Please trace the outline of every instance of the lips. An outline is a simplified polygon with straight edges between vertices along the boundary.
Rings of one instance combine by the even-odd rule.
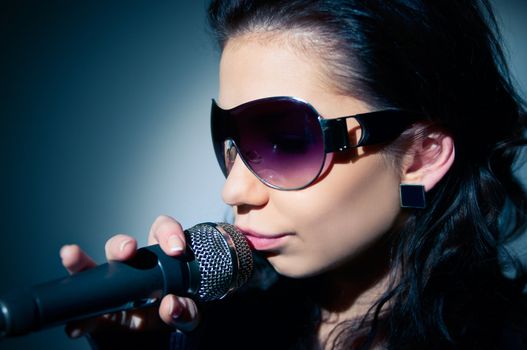
[[[269,234],[265,234],[251,230],[238,227],[239,230],[243,233],[252,249],[259,251],[268,251],[275,250],[279,248],[283,245],[285,240],[292,235],[291,233]]]

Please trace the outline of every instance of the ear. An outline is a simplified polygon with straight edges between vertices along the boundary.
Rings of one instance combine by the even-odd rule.
[[[403,162],[404,166],[401,181],[403,183],[416,184],[420,184],[424,186],[426,191],[431,190],[444,176],[453,164],[455,157],[455,150],[453,138],[451,136],[439,131],[434,131],[418,137],[416,141],[412,146],[409,153],[405,158]]]

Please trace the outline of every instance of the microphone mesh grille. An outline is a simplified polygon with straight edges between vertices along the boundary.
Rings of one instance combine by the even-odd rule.
[[[246,238],[232,225],[224,223],[221,223],[220,226],[229,234],[233,241],[236,248],[238,258],[239,262],[239,267],[233,287],[237,288],[241,287],[244,283],[248,281],[251,276],[253,267],[253,258],[252,253],[250,247],[247,242]]]
[[[233,288],[237,288],[247,281],[252,272],[252,256],[249,245],[243,236],[234,226],[226,224],[209,224],[199,224],[191,228],[186,231],[188,242],[194,254],[196,260],[199,266],[201,283],[198,292],[198,296],[201,301],[207,301],[219,299],[223,297]],[[233,247],[229,247],[228,237],[226,238],[215,226],[221,226],[228,235],[233,243]]]

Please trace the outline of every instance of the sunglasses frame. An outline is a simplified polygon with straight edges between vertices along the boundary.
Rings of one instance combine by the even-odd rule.
[[[324,154],[346,151],[351,148],[383,144],[396,138],[412,124],[421,119],[419,114],[410,111],[398,109],[387,109],[334,118],[323,118],[311,104],[301,98],[286,96],[275,96],[250,101],[229,109],[222,109],[213,98],[211,108],[211,130],[216,157],[225,176],[228,176],[226,166],[222,166],[225,162],[225,154],[221,157],[217,150],[217,146],[214,142],[214,116],[226,119],[230,117],[233,112],[241,108],[246,108],[250,105],[276,101],[290,101],[310,110],[313,116],[316,117],[321,127],[324,150]],[[230,140],[233,144],[237,153],[250,171],[265,185],[274,189],[289,191],[305,189],[318,179],[325,165],[326,157],[324,157],[320,168],[314,178],[306,184],[295,188],[285,188],[275,185],[260,177],[252,168],[240,151],[232,135],[227,135],[223,141]],[[361,136],[356,145],[350,145],[348,129],[346,119],[354,118],[358,123],[361,130]]]

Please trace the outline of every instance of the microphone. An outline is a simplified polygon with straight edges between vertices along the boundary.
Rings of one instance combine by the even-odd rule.
[[[70,321],[99,315],[110,312],[132,309],[153,304],[165,295],[171,293],[192,298],[197,301],[208,301],[221,299],[229,293],[244,284],[251,277],[253,266],[252,254],[246,239],[234,226],[223,223],[202,223],[184,231],[187,244],[186,253],[177,257],[171,257],[165,254],[158,245],[149,246],[138,249],[133,258],[124,262],[112,261],[68,277],[40,284],[29,288],[14,290],[0,297],[0,336],[15,336],[65,323]]]

